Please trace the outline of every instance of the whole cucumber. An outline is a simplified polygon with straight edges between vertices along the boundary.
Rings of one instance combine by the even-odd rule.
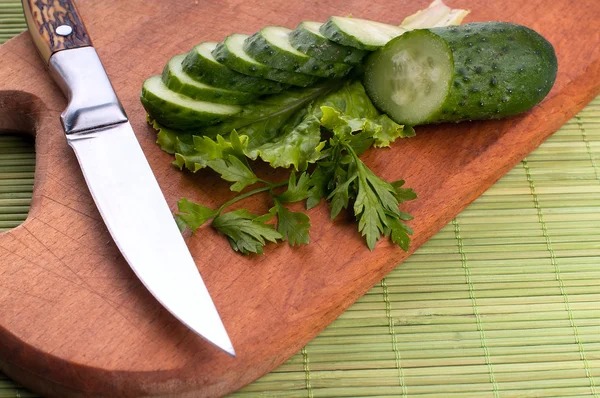
[[[538,33],[524,26],[503,22],[486,22],[411,31],[393,39],[382,48],[369,56],[365,65],[365,87],[374,104],[398,123],[409,125],[502,118],[514,115],[528,110],[540,102],[552,88],[557,74],[557,59],[552,45]]]

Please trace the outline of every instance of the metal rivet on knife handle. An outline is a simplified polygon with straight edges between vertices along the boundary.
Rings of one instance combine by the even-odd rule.
[[[30,32],[38,50],[45,61],[48,62],[52,54],[62,50],[91,46],[92,44],[81,18],[73,2],[69,0],[22,0],[23,9]],[[71,32],[64,34],[65,30],[64,26],[71,28]]]
[[[72,27],[68,25],[61,25],[56,28],[56,33],[61,36],[66,36],[70,35],[73,31]]]

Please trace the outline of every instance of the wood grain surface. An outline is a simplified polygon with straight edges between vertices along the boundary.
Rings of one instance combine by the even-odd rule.
[[[309,212],[312,222],[310,246],[270,245],[263,256],[244,257],[234,253],[225,239],[206,227],[185,238],[229,332],[238,356],[232,359],[194,335],[166,312],[142,286],[120,255],[95,208],[71,149],[67,145],[58,119],[66,101],[48,75],[29,34],[23,34],[0,47],[0,128],[22,129],[36,135],[36,179],[30,215],[22,225],[0,236],[0,370],[45,396],[154,396],[205,397],[222,396],[256,379],[290,357],[409,254],[383,241],[373,253],[367,250],[350,216],[331,222],[324,203]],[[394,144],[393,148],[368,152],[363,160],[379,174],[390,180],[404,178],[420,197],[403,208],[414,215],[412,252],[416,249],[600,92],[600,3],[595,0],[474,1],[447,0],[451,7],[472,9],[467,21],[503,20],[527,25],[541,33],[556,47],[559,65],[558,80],[547,98],[530,113],[505,120],[417,128],[417,136]],[[82,0],[77,4],[91,36],[171,208],[183,196],[213,206],[231,196],[226,184],[208,172],[183,173],[171,166],[171,157],[155,145],[155,132],[147,125],[139,94],[143,79],[160,72],[169,58],[203,41],[219,41],[232,32],[250,34],[271,23],[294,28],[301,20],[324,20],[330,15],[349,15],[397,24],[407,15],[427,6],[429,1],[354,0],[296,1],[227,0],[223,1]],[[255,210],[266,210],[265,198],[256,198],[249,206]],[[262,172],[276,178],[278,174],[263,167]]]

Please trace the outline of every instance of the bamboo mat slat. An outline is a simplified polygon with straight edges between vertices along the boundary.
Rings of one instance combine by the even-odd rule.
[[[583,110],[460,214],[414,254],[362,297],[316,338],[279,368],[235,393],[231,397],[350,397],[496,398],[513,397],[600,397],[600,95]],[[0,135],[0,232],[14,228],[26,218],[31,198],[35,160],[32,142],[19,137]],[[0,0],[0,44],[25,28],[19,2]],[[31,397],[38,396],[0,374],[0,398]]]

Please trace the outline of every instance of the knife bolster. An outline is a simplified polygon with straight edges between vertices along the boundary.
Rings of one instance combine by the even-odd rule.
[[[80,133],[129,121],[115,93],[96,51],[93,47],[82,47],[57,52],[50,57],[49,64],[50,72],[69,101],[66,109],[61,115],[61,121],[66,134]]]

